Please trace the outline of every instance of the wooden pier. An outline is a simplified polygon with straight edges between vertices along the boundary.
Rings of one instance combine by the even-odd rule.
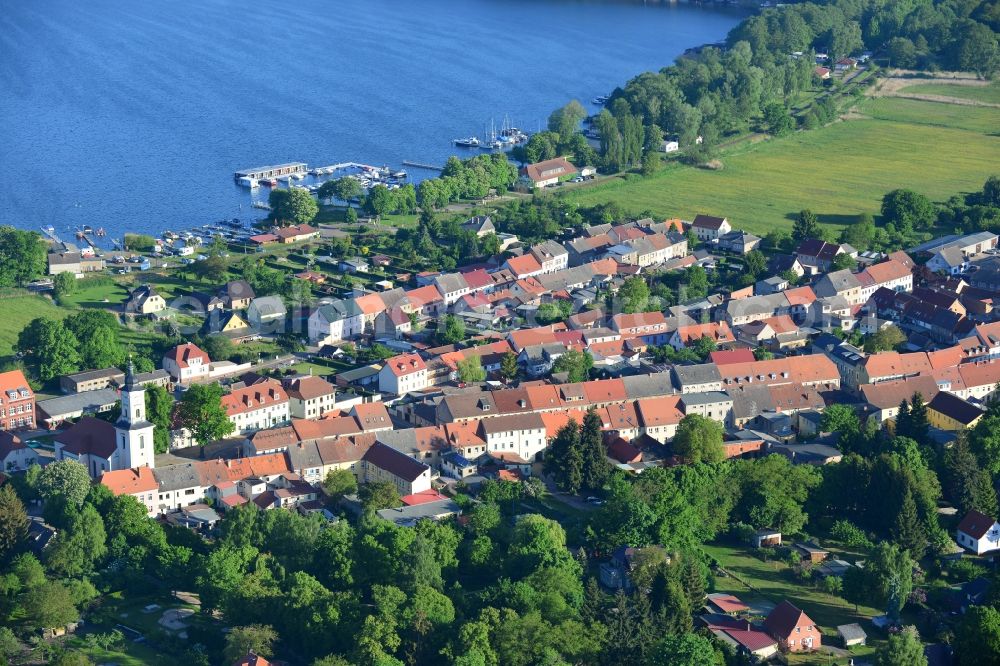
[[[438,171],[439,172],[443,171],[443,167],[422,163],[411,161],[403,161],[402,164],[406,166],[428,170]]]

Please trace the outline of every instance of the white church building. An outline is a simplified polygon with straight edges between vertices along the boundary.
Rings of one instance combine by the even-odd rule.
[[[155,466],[154,425],[146,419],[145,387],[136,384],[134,370],[130,361],[121,395],[121,414],[115,424],[92,417],[84,417],[54,439],[56,460],[74,460],[86,466],[92,478],[97,479],[106,471]]]

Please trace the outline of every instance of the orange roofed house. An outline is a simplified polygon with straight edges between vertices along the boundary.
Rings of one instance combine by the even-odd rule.
[[[778,641],[782,649],[791,652],[801,652],[815,650],[821,647],[821,632],[814,622],[802,611],[786,600],[782,602],[770,612],[764,622],[764,626],[768,633]]]
[[[105,472],[101,475],[100,483],[109,488],[115,496],[130,495],[134,497],[145,506],[150,517],[155,516],[158,512],[157,496],[159,489],[159,485],[151,467],[139,467],[132,469],[125,469]]]
[[[273,379],[235,390],[221,398],[221,403],[229,419],[235,427],[235,432],[245,434],[272,427],[276,425],[288,423],[290,419],[290,409],[288,396],[281,384]]]
[[[35,418],[35,396],[21,370],[13,370],[8,372],[0,373],[0,430],[13,430],[23,428],[34,428],[36,423]]]
[[[535,188],[543,188],[556,184],[562,179],[575,175],[578,171],[576,167],[563,157],[559,157],[527,165],[521,169],[522,182],[528,183]]]
[[[647,344],[661,345],[666,343],[670,337],[667,321],[662,312],[649,312],[645,313],[625,314],[616,314],[611,321],[612,329],[616,331],[624,338],[637,337]]]
[[[399,396],[411,392],[425,389],[428,385],[428,373],[426,364],[420,356],[416,354],[411,353],[398,355],[387,360],[379,373],[379,391]]]

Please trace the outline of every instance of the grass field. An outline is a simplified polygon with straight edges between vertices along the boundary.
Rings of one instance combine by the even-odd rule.
[[[1000,84],[995,82],[987,86],[973,86],[945,83],[921,83],[907,86],[899,90],[902,93],[940,95],[996,104],[1000,104]]]
[[[908,187],[939,201],[957,193],[977,190],[1000,163],[1000,136],[987,136],[985,132],[1000,129],[1000,110],[923,102],[925,115],[914,118],[914,106],[894,104],[912,100],[876,100],[877,118],[860,118],[751,145],[745,144],[720,158],[725,168],[715,171],[673,164],[651,178],[611,179],[590,187],[576,188],[566,193],[568,201],[587,206],[615,200],[634,214],[649,210],[658,216],[690,218],[699,213],[726,216],[737,226],[762,236],[775,228],[790,229],[798,210],[810,207],[825,224],[842,225],[852,221],[860,212],[878,213],[882,196],[893,188]],[[995,114],[992,128],[985,127],[984,111]],[[962,128],[937,126],[949,122]]]
[[[876,119],[924,125],[968,130],[969,132],[996,136],[1000,134],[1000,108],[966,106],[939,102],[890,97],[866,99],[856,107],[858,112]]]
[[[26,295],[0,298],[0,309],[4,313],[0,320],[0,356],[5,356],[11,354],[19,334],[30,321],[38,317],[45,316],[61,319],[69,315],[72,311],[56,306],[50,299],[40,296]]]

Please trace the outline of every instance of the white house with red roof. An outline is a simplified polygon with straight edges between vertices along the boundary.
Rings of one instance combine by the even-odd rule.
[[[503,266],[518,279],[521,279],[542,274],[544,271],[542,264],[530,253],[516,257],[512,257],[505,262]]]
[[[24,444],[21,439],[12,433],[5,431],[0,431],[0,472],[8,472],[25,470],[32,464],[38,462],[38,456],[34,449]]]
[[[274,380],[269,380],[235,390],[221,398],[221,404],[237,433],[245,434],[287,423],[290,421],[290,403],[288,395],[280,383]]]
[[[618,332],[624,338],[632,338],[637,337],[649,344],[663,344],[667,342],[670,336],[667,320],[662,312],[645,312],[630,314],[618,314],[612,317],[611,322],[612,329]]]
[[[211,361],[208,354],[192,343],[186,343],[176,346],[169,350],[163,357],[162,368],[168,372],[175,383],[186,384],[199,379],[203,379],[209,376]]]
[[[972,509],[963,519],[957,528],[956,541],[962,547],[978,555],[1000,548],[1000,524],[993,518]]]
[[[417,354],[409,353],[395,356],[387,360],[379,372],[379,391],[398,396],[404,395],[409,392],[422,390],[428,387],[428,369],[423,359]]]
[[[126,469],[109,471],[102,474],[100,478],[100,484],[108,487],[115,496],[126,495],[131,495],[146,507],[148,515],[152,517],[159,513],[158,495],[159,485],[152,469],[148,467],[139,467]]]
[[[727,218],[698,214],[692,222],[691,228],[699,241],[713,240],[733,230]]]

